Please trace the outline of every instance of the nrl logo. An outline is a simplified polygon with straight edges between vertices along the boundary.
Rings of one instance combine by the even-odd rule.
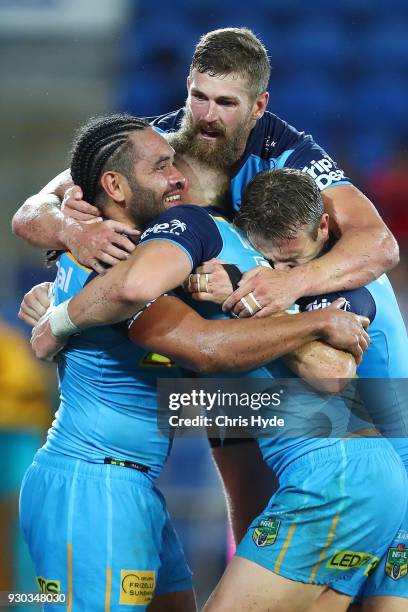
[[[386,561],[385,572],[391,579],[396,580],[402,578],[408,574],[408,550],[406,549],[404,544],[400,543],[397,547],[393,548],[389,548]]]
[[[261,520],[257,527],[254,530],[252,538],[255,544],[259,547],[263,547],[273,545],[276,539],[278,534],[281,521],[272,517]]]

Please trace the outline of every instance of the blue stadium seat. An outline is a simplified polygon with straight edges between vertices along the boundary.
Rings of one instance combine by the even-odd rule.
[[[283,37],[287,60],[290,69],[294,68],[320,71],[321,70],[336,70],[340,69],[349,62],[351,49],[347,38],[346,31],[338,20],[332,18],[322,19],[316,18],[303,20],[288,29],[285,37]]]
[[[364,35],[355,41],[355,58],[362,74],[395,71],[408,71],[408,17],[401,19],[383,19],[371,26]]]
[[[376,130],[381,128],[400,130],[407,129],[408,125],[408,114],[407,110],[408,92],[408,85],[405,79],[399,76],[385,75],[365,79],[361,84],[354,88],[350,95],[350,106],[351,110],[350,117],[352,124],[357,128],[362,128]]]
[[[336,118],[339,112],[339,91],[334,81],[326,77],[311,73],[300,73],[292,76],[276,84],[272,84],[271,91],[270,109],[277,114],[299,129],[310,131],[314,125],[320,130],[326,130]]]

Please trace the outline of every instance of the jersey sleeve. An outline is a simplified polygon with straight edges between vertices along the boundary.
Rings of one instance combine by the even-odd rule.
[[[156,240],[164,240],[176,245],[186,253],[190,260],[193,269],[202,262],[217,256],[221,252],[223,245],[221,235],[214,221],[208,212],[199,206],[189,205],[181,205],[169,209],[156,218],[147,226],[140,239],[139,245]]]
[[[369,318],[370,323],[374,320],[376,313],[376,303],[370,291],[366,287],[362,287],[353,290],[341,291],[323,294],[318,296],[307,297],[299,298],[298,303],[300,311],[312,311],[328,307],[333,302],[339,298],[344,298],[346,301],[344,305],[343,310]]]
[[[293,168],[301,170],[309,174],[315,181],[321,191],[329,187],[340,185],[351,184],[350,179],[346,177],[344,171],[338,167],[336,163],[318,144],[314,142],[311,136],[305,136],[286,160],[285,167]]]

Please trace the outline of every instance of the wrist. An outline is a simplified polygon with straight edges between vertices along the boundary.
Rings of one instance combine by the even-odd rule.
[[[61,244],[64,249],[71,250],[72,241],[82,230],[79,222],[72,218],[64,215],[61,221],[62,226],[60,230],[57,235],[59,240]]]
[[[68,313],[70,299],[60,303],[57,307],[53,308],[49,317],[49,321],[52,334],[59,339],[66,338],[80,330],[72,321]]]
[[[311,280],[312,276],[311,271],[308,266],[308,264],[304,264],[293,268],[287,273],[290,275],[293,286],[296,293],[296,299],[309,295],[312,290],[312,285]]]

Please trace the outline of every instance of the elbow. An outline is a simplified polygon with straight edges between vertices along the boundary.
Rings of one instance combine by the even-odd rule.
[[[28,224],[25,223],[21,208],[14,214],[12,219],[11,224],[13,234],[27,241],[28,235]]]
[[[389,229],[385,228],[382,232],[379,242],[380,247],[377,251],[378,255],[379,275],[396,267],[400,261],[398,244],[395,238]]]
[[[400,260],[399,247],[397,242],[391,232],[389,232],[388,239],[389,246],[387,251],[388,257],[386,262],[387,266],[386,270],[390,270],[394,268],[399,264]]]

